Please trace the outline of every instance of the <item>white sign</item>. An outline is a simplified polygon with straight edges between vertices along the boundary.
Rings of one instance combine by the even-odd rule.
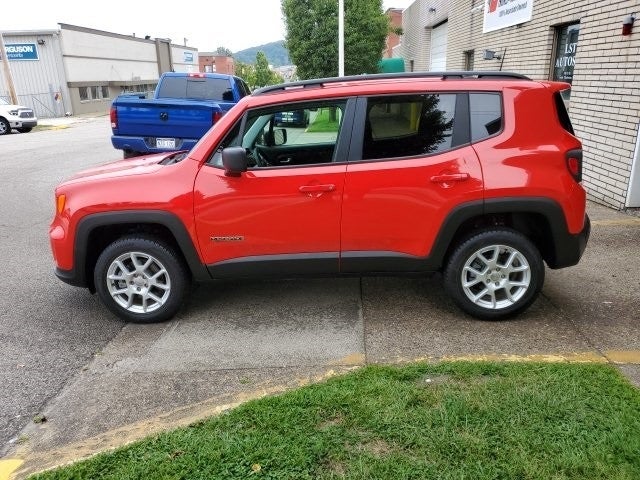
[[[491,32],[497,30],[526,22],[532,20],[533,0],[485,0],[483,33]]]

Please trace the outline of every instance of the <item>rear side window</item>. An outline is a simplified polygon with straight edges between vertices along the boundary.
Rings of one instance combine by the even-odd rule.
[[[441,152],[452,148],[452,137],[456,100],[456,94],[425,94],[423,95],[389,96],[368,99],[363,146],[363,160],[424,155]]]
[[[498,93],[470,93],[469,98],[471,133],[472,142],[476,142],[491,136],[499,132],[502,127],[502,108],[501,95]]]
[[[554,99],[559,120],[563,128],[574,136],[574,132],[561,92],[555,92],[554,95]]]
[[[166,77],[162,83],[158,94],[158,98],[178,98],[195,99],[219,101],[228,101],[230,94],[232,100],[233,98],[229,80],[223,79],[193,77]]]

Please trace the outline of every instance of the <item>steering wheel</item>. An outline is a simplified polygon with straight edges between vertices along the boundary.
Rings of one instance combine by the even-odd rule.
[[[251,155],[255,161],[257,167],[265,167],[270,166],[270,164],[267,159],[264,155],[260,150],[258,146],[256,144],[251,152]]]

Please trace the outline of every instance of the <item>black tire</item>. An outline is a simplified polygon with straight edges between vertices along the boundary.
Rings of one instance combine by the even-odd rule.
[[[27,133],[31,132],[32,128],[33,127],[20,127],[22,128],[17,128],[17,131],[21,133]]]
[[[123,158],[126,159],[132,158],[134,157],[141,156],[142,154],[142,153],[134,151],[127,150],[123,150]]]
[[[114,241],[99,256],[94,271],[94,284],[101,301],[117,316],[126,321],[138,323],[149,323],[166,321],[173,317],[178,311],[183,303],[190,283],[190,276],[181,258],[171,247],[156,239],[144,236],[128,236]]]
[[[0,117],[0,135],[10,134],[11,132],[11,127],[9,123],[5,118]]]
[[[469,238],[458,246],[449,259],[444,272],[444,285],[447,292],[463,311],[481,320],[499,320],[512,317],[528,308],[538,296],[543,286],[545,273],[543,260],[536,246],[525,236],[511,229],[500,228],[480,232]]]

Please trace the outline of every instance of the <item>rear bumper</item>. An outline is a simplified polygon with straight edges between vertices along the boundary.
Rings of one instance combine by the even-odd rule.
[[[133,152],[148,153],[159,153],[171,151],[189,150],[197,143],[198,139],[175,138],[175,148],[173,149],[156,147],[156,138],[166,138],[164,137],[137,137],[114,135],[111,138],[112,144],[114,148]]]
[[[566,233],[560,239],[558,235],[554,235],[556,245],[555,256],[547,261],[549,267],[553,269],[557,269],[576,265],[579,261],[586,248],[590,234],[591,226],[589,217],[585,213],[584,225],[582,231],[574,235]]]
[[[89,286],[84,275],[80,275],[75,269],[69,270],[64,270],[56,267],[54,272],[58,279],[70,285],[78,287],[89,287]]]

